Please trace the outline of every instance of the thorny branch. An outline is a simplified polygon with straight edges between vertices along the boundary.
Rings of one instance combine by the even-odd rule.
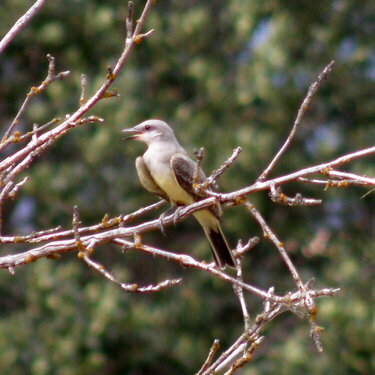
[[[283,176],[268,178],[269,174],[290,145],[315,94],[333,68],[335,62],[331,61],[311,86],[299,109],[291,131],[285,142],[256,182],[230,193],[221,193],[210,190],[217,180],[235,162],[241,151],[239,146],[228,159],[203,182],[199,185],[199,166],[203,157],[204,148],[197,153],[197,166],[194,176],[195,188],[206,197],[201,200],[180,209],[178,214],[164,215],[163,227],[182,220],[197,211],[215,205],[221,204],[227,207],[241,205],[261,227],[264,237],[271,242],[286,265],[296,286],[296,290],[280,295],[275,294],[274,287],[264,290],[248,283],[243,275],[241,265],[246,253],[259,242],[258,238],[251,239],[243,246],[241,240],[234,251],[237,263],[236,277],[220,270],[214,265],[199,261],[188,255],[166,251],[142,243],[142,233],[160,229],[160,221],[157,219],[130,226],[133,220],[161,207],[166,201],[161,201],[128,214],[112,218],[105,215],[99,224],[83,227],[78,208],[74,206],[72,228],[67,230],[57,227],[21,236],[0,236],[0,243],[11,245],[23,243],[26,248],[23,252],[0,257],[0,268],[7,269],[12,275],[17,267],[31,263],[40,258],[58,259],[62,253],[77,251],[78,257],[99,274],[128,292],[143,293],[157,292],[182,283],[182,279],[169,279],[146,286],[140,286],[136,283],[126,283],[119,280],[92,257],[94,251],[100,246],[112,243],[128,251],[138,251],[175,262],[182,266],[200,270],[231,284],[240,303],[244,322],[243,332],[234,343],[215,359],[219,349],[219,341],[215,341],[198,375],[209,375],[225,369],[227,374],[232,374],[252,360],[253,353],[264,340],[262,333],[269,322],[285,311],[304,312],[311,325],[310,333],[317,348],[321,352],[320,334],[321,328],[316,324],[317,311],[316,298],[336,295],[340,290],[335,288],[314,289],[312,283],[303,281],[283,245],[262,215],[246,198],[255,192],[266,191],[274,202],[290,206],[321,204],[321,199],[305,198],[298,192],[293,199],[282,193],[281,186],[291,182],[310,183],[318,186],[342,188],[352,185],[375,187],[375,178],[336,169],[356,159],[375,154],[375,146],[344,155],[330,161],[298,170]],[[152,34],[153,30],[141,34],[145,20],[155,1],[148,0],[134,29],[133,20],[133,3],[129,2],[126,23],[126,37],[122,53],[114,67],[109,67],[106,79],[94,95],[87,99],[87,77],[83,74],[81,78],[81,95],[79,99],[79,108],[71,115],[67,114],[63,120],[56,118],[41,126],[34,124],[32,129],[25,133],[13,132],[33,96],[41,94],[54,80],[65,78],[70,72],[55,73],[55,59],[47,54],[49,64],[47,78],[38,86],[31,89],[0,143],[0,151],[11,144],[28,143],[0,161],[0,212],[6,199],[14,199],[17,192],[27,181],[28,176],[17,183],[16,178],[23,171],[46,149],[54,144],[57,139],[81,124],[104,121],[96,116],[82,117],[101,99],[119,95],[113,90],[109,90],[127,60],[135,45]],[[0,43],[0,53],[12,39],[41,7],[45,1],[36,1],[33,7],[21,18]],[[263,311],[251,320],[246,304],[245,293],[250,293],[263,300]]]

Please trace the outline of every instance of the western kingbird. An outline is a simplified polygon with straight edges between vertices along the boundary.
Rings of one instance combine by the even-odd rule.
[[[148,147],[147,151],[136,159],[136,170],[141,183],[145,189],[169,201],[172,206],[179,206],[191,204],[202,199],[194,190],[193,186],[194,182],[194,175],[196,168],[196,163],[190,158],[185,150],[178,142],[173,131],[169,125],[161,120],[152,119],[143,122],[132,128],[122,130],[124,133],[131,134],[124,139],[133,139],[145,143]],[[203,228],[212,249],[215,261],[218,266],[223,269],[227,265],[235,268],[235,261],[221,228],[219,215],[214,208],[208,208],[196,212],[193,214]],[[203,182],[206,178],[202,170],[199,169],[198,183]]]

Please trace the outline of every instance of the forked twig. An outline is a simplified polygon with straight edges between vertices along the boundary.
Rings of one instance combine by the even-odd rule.
[[[162,291],[164,289],[169,288],[175,286],[181,285],[182,281],[182,278],[165,280],[156,284],[152,284],[145,286],[140,286],[135,283],[125,283],[118,280],[108,271],[104,267],[104,266],[93,260],[90,256],[94,247],[94,244],[92,244],[87,248],[91,251],[86,251],[82,253],[82,258],[89,267],[95,270],[111,282],[116,284],[120,286],[124,291],[132,293],[153,293]]]
[[[49,63],[48,68],[48,73],[46,78],[42,81],[40,85],[36,87],[32,87],[26,96],[26,97],[17,114],[10,125],[5,133],[1,142],[2,143],[8,139],[15,126],[19,123],[19,120],[23,114],[26,110],[32,98],[33,97],[40,94],[45,91],[48,86],[53,82],[57,80],[66,78],[70,75],[70,71],[65,71],[55,74],[55,58],[51,55],[47,53],[47,58]]]

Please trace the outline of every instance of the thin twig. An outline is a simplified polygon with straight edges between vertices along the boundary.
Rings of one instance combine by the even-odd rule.
[[[83,255],[83,259],[90,267],[94,269],[110,281],[118,285],[127,292],[136,293],[150,293],[159,292],[164,289],[171,287],[180,285],[182,281],[181,277],[180,279],[171,279],[160,282],[154,285],[152,284],[145,286],[140,286],[135,283],[125,283],[118,280],[100,264],[92,260],[86,251]]]
[[[357,185],[374,186],[375,186],[375,178],[373,178],[352,173],[345,172],[333,170],[328,170],[326,173],[328,176],[342,179],[344,181],[340,181],[342,182],[346,181],[349,183],[354,183],[354,181]]]
[[[301,294],[302,298],[301,302],[306,309],[311,326],[311,334],[318,351],[322,351],[319,333],[322,331],[316,324],[316,318],[317,308],[311,293],[311,283],[304,284],[296,268],[292,262],[285,249],[283,244],[277,237],[257,210],[250,202],[246,201],[244,205],[249,211],[260,225],[264,232],[264,236],[270,240],[274,244],[283,260],[287,266]]]
[[[18,124],[21,117],[26,110],[29,104],[31,99],[35,96],[40,94],[45,91],[50,84],[56,80],[60,79],[64,79],[70,75],[70,71],[66,71],[55,74],[55,61],[54,57],[49,54],[48,53],[47,58],[49,63],[47,76],[42,82],[39,86],[31,88],[26,97],[17,114],[8,128],[3,137],[1,143],[7,140],[14,128]]]
[[[252,360],[253,356],[253,354],[255,351],[260,345],[263,342],[264,338],[262,335],[261,337],[257,337],[251,342],[250,347],[247,347],[242,356],[242,357],[238,359],[232,364],[230,368],[224,375],[233,375],[238,370],[243,367]],[[218,367],[219,371],[220,367]]]
[[[85,104],[87,101],[87,75],[85,74],[81,74],[80,80],[81,88],[81,93],[79,101],[79,105],[81,106]]]
[[[250,329],[243,332],[241,336],[201,375],[210,375],[222,370],[230,366],[249,344],[253,352],[260,344],[263,340],[263,338],[260,334],[270,322],[287,309],[286,306],[278,304],[273,304],[271,308],[267,311],[264,310],[261,314],[258,315]]]
[[[220,348],[220,343],[218,339],[215,339],[211,347],[208,355],[205,362],[204,363],[201,368],[196,375],[202,375],[211,363],[215,355]]]
[[[292,129],[288,137],[283,145],[279,150],[271,162],[258,179],[259,182],[265,180],[270,172],[274,167],[283,154],[290,144],[295,135],[298,128],[301,123],[303,117],[309,107],[313,97],[328,75],[332,71],[335,61],[331,61],[320,74],[317,79],[314,83],[310,85],[307,95],[303,101],[299,109]]]
[[[72,225],[74,234],[74,238],[76,243],[77,248],[80,250],[82,246],[82,243],[79,231],[79,227],[81,223],[80,220],[80,213],[79,208],[76,204],[73,208],[73,214]]]
[[[367,192],[363,195],[361,196],[361,200],[362,199],[371,194],[375,192],[375,189],[371,189],[371,190]]]
[[[303,293],[307,292],[306,291],[305,287],[302,281],[296,268],[292,262],[285,249],[283,244],[277,237],[273,232],[264,219],[260,213],[255,207],[255,206],[248,201],[245,201],[243,204],[252,215],[262,228],[264,235],[264,237],[268,239],[274,244],[283,260],[287,266],[299,290]]]
[[[250,316],[248,312],[244,296],[243,290],[238,284],[234,285],[233,286],[234,291],[238,298],[239,299],[242,311],[244,323],[244,330],[246,331],[249,329],[250,325]],[[243,277],[240,259],[236,258],[236,267],[237,279],[241,282],[243,282]]]
[[[208,184],[210,185],[216,182],[217,179],[229,168],[230,168],[238,157],[242,150],[242,148],[240,147],[236,147],[238,148],[234,149],[232,154],[218,169],[213,171],[209,177],[207,179]]]
[[[107,279],[112,282],[118,285],[127,292],[136,293],[151,293],[158,292],[166,288],[180,285],[182,282],[182,278],[176,279],[170,279],[160,282],[155,285],[151,284],[146,286],[141,287],[134,283],[125,283],[118,280],[108,271],[106,270],[104,266],[99,263],[95,261],[90,257],[92,253],[97,242],[94,238],[89,243],[84,251],[79,254],[79,257],[83,259],[87,265],[95,270]]]
[[[42,7],[44,4],[46,0],[37,0],[32,7],[30,7],[28,11],[21,17],[18,19],[14,25],[7,33],[0,42],[0,54],[1,54],[14,37],[24,28],[27,24],[37,13]]]
[[[126,38],[126,44],[130,43],[133,35],[133,3],[134,2],[130,1],[128,3],[128,11],[126,21],[126,29],[127,33]]]
[[[307,206],[318,205],[322,203],[322,199],[305,198],[299,193],[298,192],[294,198],[292,198],[287,196],[282,192],[281,187],[275,188],[275,185],[271,185],[269,194],[271,198],[272,201],[283,205],[290,206]]]
[[[193,185],[198,185],[200,181],[200,176],[201,164],[205,154],[205,150],[202,146],[198,151],[194,152],[195,158],[196,156],[197,161],[195,165],[193,176]],[[200,192],[198,191],[197,191],[198,193]]]
[[[254,247],[259,243],[259,238],[257,237],[252,237],[254,238],[250,238],[248,242],[244,245],[243,245],[241,240],[239,241],[235,250],[234,249],[234,254],[236,258],[239,258],[243,256],[243,255]]]

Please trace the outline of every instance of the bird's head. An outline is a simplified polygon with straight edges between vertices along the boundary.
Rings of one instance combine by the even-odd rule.
[[[168,124],[160,120],[156,119],[151,119],[143,122],[131,128],[123,129],[122,132],[129,135],[122,140],[136,140],[144,143],[148,145],[154,142],[159,141],[165,141],[174,140],[175,138],[174,132]]]

